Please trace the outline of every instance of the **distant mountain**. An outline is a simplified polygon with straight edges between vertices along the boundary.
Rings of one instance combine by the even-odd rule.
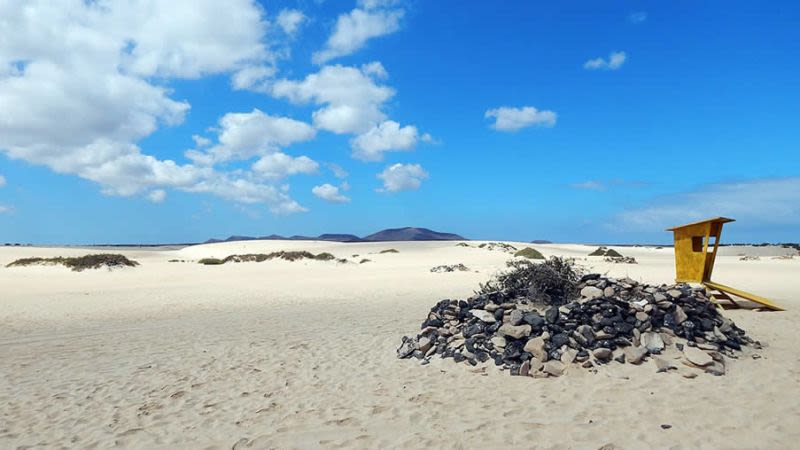
[[[407,228],[386,229],[362,238],[351,234],[333,234],[335,233],[322,234],[316,237],[296,235],[290,237],[286,237],[274,234],[260,237],[242,236],[233,235],[224,240],[216,239],[210,239],[204,242],[205,244],[224,242],[260,240],[315,240],[339,242],[414,241],[468,240],[456,234],[436,232],[429,229],[423,228],[405,227]]]
[[[554,242],[547,240],[534,240],[530,242],[533,244],[551,244]]]
[[[457,234],[437,232],[426,228],[405,227],[396,229],[386,229],[370,235],[363,238],[364,241],[430,241],[453,240],[467,240]]]
[[[243,236],[233,235],[224,240],[216,239],[210,239],[204,242],[205,244],[214,243],[224,242],[243,241],[247,241],[252,240],[263,239],[264,238],[259,238],[248,236]]]
[[[315,239],[320,240],[326,241],[347,242],[360,242],[364,240],[357,236],[350,234],[322,234]]]

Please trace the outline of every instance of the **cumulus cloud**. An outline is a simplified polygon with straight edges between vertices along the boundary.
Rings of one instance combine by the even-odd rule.
[[[495,122],[490,126],[499,131],[515,131],[524,128],[536,125],[538,126],[551,127],[555,125],[558,116],[555,112],[547,110],[539,110],[531,105],[519,108],[513,107],[500,107],[486,111],[485,118],[495,118]]]
[[[647,18],[648,16],[647,12],[639,11],[637,12],[632,12],[628,15],[627,19],[629,23],[634,24],[640,24],[644,22]]]
[[[305,79],[298,81],[284,79],[276,81],[272,86],[271,92],[274,97],[287,99],[295,104],[306,104],[310,103],[323,106],[312,114],[315,127],[340,134],[349,133],[362,133],[384,120],[386,116],[382,111],[382,105],[396,93],[393,89],[376,83],[377,66],[366,65],[361,68],[334,65],[323,67],[319,72],[308,75]]]
[[[570,185],[573,189],[602,191],[608,189],[605,183],[598,181],[590,180],[587,181]]]
[[[22,7],[14,2],[0,2],[4,38],[0,44],[0,115],[0,150],[12,158],[46,166],[59,173],[72,174],[99,183],[104,194],[129,196],[171,188],[192,192],[203,192],[242,203],[265,203],[274,211],[282,213],[304,210],[281,189],[248,179],[246,174],[226,173],[190,164],[183,165],[143,153],[137,143],[161,127],[181,124],[190,106],[187,102],[170,98],[169,80],[192,79],[208,75],[229,73],[250,82],[268,73],[276,57],[264,40],[267,27],[262,8],[253,0],[232,0],[224,3],[211,0],[194,0],[122,2],[89,2],[81,0],[48,1],[31,0]],[[285,118],[273,118],[270,139],[254,139],[256,150],[249,150],[221,138],[214,151],[203,152],[211,159],[246,157],[248,150],[257,155],[314,133],[310,126]],[[201,139],[196,141],[198,148],[209,145]]]
[[[350,202],[350,198],[346,197],[340,192],[339,188],[327,183],[313,187],[312,192],[315,196],[328,202],[333,203],[346,203]]]
[[[316,172],[319,168],[319,164],[306,156],[294,157],[278,152],[263,157],[253,164],[252,169],[254,173],[265,178],[275,180],[279,180],[291,175],[300,174],[311,174]]]
[[[418,132],[416,127],[410,125],[402,127],[395,121],[387,120],[353,139],[351,143],[354,158],[366,161],[378,161],[382,160],[384,152],[388,151],[405,150],[412,150],[418,141]]]
[[[161,189],[157,189],[157,190],[152,191],[147,195],[148,200],[152,202],[157,204],[162,203],[165,201],[167,195],[165,191]]]
[[[588,70],[617,70],[625,63],[627,56],[625,52],[619,51],[621,52],[612,52],[607,60],[601,57],[589,60],[585,62],[583,67]]]
[[[388,167],[376,176],[383,181],[383,188],[377,190],[380,192],[396,192],[410,190],[415,190],[420,187],[422,180],[427,179],[429,175],[419,164],[399,164],[399,163]]]
[[[758,179],[727,183],[722,183],[703,186],[693,191],[657,198],[649,205],[623,212],[617,216],[614,225],[616,229],[650,231],[664,229],[671,226],[717,216],[726,216],[747,222],[753,226],[783,225],[800,226],[800,177]]]
[[[312,61],[316,64],[324,64],[332,59],[351,54],[363,47],[370,39],[393,33],[400,28],[400,22],[404,15],[404,9],[385,9],[395,2],[379,1],[360,2],[360,7],[338,17],[334,30],[321,51],[315,52],[312,56]]]
[[[204,150],[191,150],[186,152],[186,156],[197,164],[206,165],[212,165],[221,162],[233,160],[246,160],[256,156],[262,156],[279,150],[296,142],[308,141],[315,137],[316,131],[312,126],[304,122],[286,117],[272,116],[257,109],[247,113],[229,113],[220,118],[217,137],[218,143]]]
[[[337,164],[333,163],[326,163],[327,167],[333,172],[334,176],[341,179],[346,178],[348,177],[349,173],[343,168]]]
[[[294,9],[283,9],[279,14],[276,21],[283,31],[285,33],[289,35],[293,35],[298,31],[300,26],[307,18],[301,11]]]

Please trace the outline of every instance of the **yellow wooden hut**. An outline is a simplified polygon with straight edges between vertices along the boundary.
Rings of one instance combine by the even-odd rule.
[[[760,304],[772,310],[784,310],[766,298],[710,281],[724,223],[734,222],[734,219],[722,217],[713,218],[668,229],[674,233],[674,247],[676,270],[676,282],[701,283],[709,289],[713,300],[726,300],[737,305],[734,299],[730,295],[740,297]]]

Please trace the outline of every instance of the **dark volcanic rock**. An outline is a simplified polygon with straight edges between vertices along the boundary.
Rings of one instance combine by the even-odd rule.
[[[732,357],[744,347],[755,343],[729,319],[722,316],[702,291],[685,285],[661,286],[643,285],[633,280],[608,278],[595,274],[581,276],[576,287],[578,292],[589,286],[603,291],[600,297],[552,299],[555,306],[545,307],[517,294],[525,289],[521,284],[512,290],[491,290],[464,300],[442,300],[433,306],[417,337],[404,337],[397,351],[398,358],[417,358],[426,362],[434,355],[473,365],[491,363],[508,369],[510,373],[536,377],[559,376],[571,364],[591,368],[614,360],[620,363],[637,364],[653,358],[659,371],[673,370],[674,365],[667,359],[654,356],[672,349],[683,351],[685,362],[715,375],[725,374],[725,356]]]

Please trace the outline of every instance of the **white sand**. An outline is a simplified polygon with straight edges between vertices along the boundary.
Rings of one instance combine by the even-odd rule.
[[[749,249],[728,248],[718,259],[714,280],[772,298],[790,310],[782,313],[731,311],[727,313],[754,338],[766,343],[760,358],[729,361],[727,376],[686,379],[675,373],[656,374],[653,362],[640,366],[610,364],[595,374],[573,367],[561,378],[541,380],[509,376],[492,368],[484,375],[469,372],[466,366],[438,360],[427,366],[394,357],[401,335],[416,333],[429,308],[441,298],[464,298],[504,265],[510,254],[455,246],[455,242],[346,244],[319,242],[252,241],[195,246],[177,250],[112,249],[142,263],[140,268],[73,272],[61,267],[0,268],[0,448],[40,445],[54,447],[230,448],[239,441],[253,448],[365,447],[370,448],[597,448],[610,442],[621,448],[794,448],[800,440],[800,312],[800,259],[740,261],[736,255]],[[613,265],[592,258],[581,262],[601,272],[654,283],[669,283],[674,275],[672,249],[614,247],[639,261],[639,265]],[[212,266],[167,261],[248,253],[301,249],[371,262],[363,264],[273,261]],[[0,265],[27,256],[84,255],[87,249],[0,247]],[[546,254],[584,258],[595,246],[531,245]],[[433,265],[463,263],[477,272],[430,274]],[[375,254],[386,248],[398,248],[399,254]]]

